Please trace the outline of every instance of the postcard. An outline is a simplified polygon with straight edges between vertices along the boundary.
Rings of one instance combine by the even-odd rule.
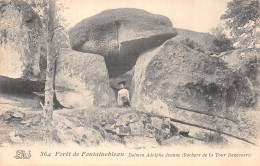
[[[1,0],[0,5],[0,138],[0,166],[26,166],[91,165],[95,166],[136,165],[215,165],[260,165],[260,78],[259,50],[260,28],[259,0],[93,0]]]

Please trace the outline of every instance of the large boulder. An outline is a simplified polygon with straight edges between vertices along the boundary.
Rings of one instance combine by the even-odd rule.
[[[12,1],[8,2],[2,1],[0,4],[0,76],[4,76],[10,78],[23,78],[29,80],[39,80],[41,71],[40,68],[40,51],[39,42],[41,34],[41,30],[42,26],[40,18],[26,2],[18,1]]]
[[[222,59],[225,63],[226,62],[229,68],[240,75],[245,77],[247,81],[245,83],[248,85],[244,88],[248,88],[254,93],[244,93],[248,95],[250,95],[246,98],[250,100],[249,101],[245,101],[244,104],[247,105],[251,106],[255,104],[258,105],[258,109],[260,106],[258,98],[260,95],[260,76],[259,62],[258,57],[259,59],[259,53],[260,52],[255,49],[241,48],[239,49],[233,50],[221,53],[221,54],[217,56]]]
[[[216,37],[208,33],[197,32],[189,30],[177,28],[178,35],[174,38],[174,41],[177,41],[181,43],[186,43],[187,41],[188,40],[194,43],[194,49],[199,51],[201,52],[210,53],[211,51],[213,41],[215,38]]]
[[[161,46],[157,48],[140,55],[134,68],[134,75],[132,81],[132,99],[131,103],[133,108],[156,114],[171,117],[180,121],[217,130],[238,136],[250,138],[250,134],[246,130],[238,129],[237,123],[239,120],[240,108],[250,107],[255,100],[255,96],[250,84],[250,80],[243,74],[234,69],[224,61],[217,57],[210,56],[190,48],[174,40],[174,38],[167,41]],[[190,132],[190,135],[196,135],[201,132],[197,129],[188,125],[183,126],[175,123],[178,127],[180,131]]]
[[[219,58],[206,55],[190,48],[177,42],[173,39],[168,41],[156,49],[152,50],[141,55],[138,59],[135,67],[134,68],[134,75],[132,83],[132,87],[134,90],[132,94],[132,103],[133,107],[141,108],[147,111],[154,111],[161,114],[167,114],[170,112],[175,112],[174,116],[179,116],[183,118],[183,120],[187,119],[186,113],[182,111],[178,113],[179,109],[176,107],[184,107],[190,109],[200,110],[204,112],[225,117],[230,117],[232,113],[232,110],[243,104],[244,101],[249,101],[252,93],[245,77],[232,70]],[[196,119],[193,114],[190,119]]]
[[[106,66],[108,70],[111,81],[111,85],[113,88],[117,88],[117,83],[126,78],[127,84],[131,84],[132,74],[125,74],[133,68],[140,53],[153,47],[159,46],[169,39],[177,35],[177,33],[173,27],[171,21],[166,17],[159,15],[152,14],[143,10],[127,8],[128,9],[116,9],[104,11],[96,15],[79,22],[76,26],[71,29],[69,33],[71,46],[76,51],[99,54],[105,57]]]
[[[59,56],[57,61],[57,65],[55,81],[55,89],[57,90],[56,95],[58,100],[63,106],[68,107],[75,107],[73,108],[96,106],[108,106],[112,104],[115,99],[114,93],[110,87],[109,82],[108,74],[105,65],[104,58],[98,55],[77,52],[70,49],[62,49]]]

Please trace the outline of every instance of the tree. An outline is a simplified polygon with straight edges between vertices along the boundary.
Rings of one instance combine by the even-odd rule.
[[[227,8],[228,6],[228,10],[221,17],[221,19],[225,20],[226,24],[226,27],[230,29],[232,37],[233,37],[236,42],[239,42],[239,47],[243,47],[244,46],[254,48],[256,43],[259,39],[259,32],[257,32],[257,28],[259,29],[260,19],[259,21],[260,12],[259,1],[257,0],[234,0],[230,2],[229,2]]]
[[[220,36],[225,35],[226,37],[226,32],[224,27],[222,26],[224,25],[218,24],[217,26],[210,29],[209,32],[211,35],[216,36]]]
[[[30,4],[33,8],[39,15],[41,19],[43,25],[43,31],[41,44],[42,50],[44,50],[46,65],[45,93],[44,106],[43,105],[44,113],[44,139],[47,143],[51,136],[52,124],[53,117],[54,101],[56,100],[55,93],[55,83],[56,61],[59,55],[59,51],[61,47],[68,47],[68,39],[66,31],[64,29],[65,23],[64,25],[64,20],[62,16],[58,14],[59,10],[63,9],[63,6],[58,6],[54,0],[44,0],[40,1],[34,0],[29,0]]]
[[[55,1],[50,0],[48,6],[49,4],[49,7],[47,17],[47,33],[48,33],[46,49],[47,64],[46,73],[45,92],[44,115],[45,113],[44,126],[44,137],[47,142],[49,137],[50,132],[52,117],[53,112],[53,108],[54,88],[54,78],[55,70],[54,51],[53,45],[54,25],[54,21],[55,5]]]

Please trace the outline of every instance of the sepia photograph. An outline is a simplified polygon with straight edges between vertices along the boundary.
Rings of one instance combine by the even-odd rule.
[[[260,61],[260,11],[259,0],[83,0],[0,0],[0,165],[162,165],[260,165]]]

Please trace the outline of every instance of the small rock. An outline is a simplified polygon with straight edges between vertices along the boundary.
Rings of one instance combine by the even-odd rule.
[[[24,120],[20,122],[22,124],[26,126],[29,126],[31,124],[31,120]]]
[[[153,138],[154,138],[154,134],[153,131],[149,130],[145,130],[144,136],[146,137]]]
[[[9,120],[11,117],[10,112],[7,112],[3,114],[4,120]]]
[[[162,139],[163,138],[163,134],[162,131],[153,126],[149,125],[146,126],[146,131],[145,136],[149,137],[153,137],[157,139]]]
[[[115,113],[113,116],[115,118],[117,118],[121,115],[119,113]]]
[[[22,143],[23,142],[21,138],[18,136],[16,136],[15,132],[10,132],[9,135],[10,140],[15,143]]]
[[[40,117],[42,116],[37,116],[35,117],[34,117],[32,121],[32,125],[36,125],[34,126],[39,125],[39,123],[40,123],[42,118]]]
[[[59,138],[60,143],[66,144],[75,143],[73,144],[77,143],[75,141],[75,137],[72,135],[68,134],[68,131],[64,130],[60,131],[57,133],[58,140]]]
[[[138,118],[137,114],[133,113],[125,113],[127,114],[123,114],[119,116],[116,120],[116,125],[118,126],[122,125],[126,125],[130,123],[137,122],[139,120],[139,116]]]
[[[103,127],[106,131],[110,131],[115,133],[115,124],[107,124]]]
[[[151,119],[148,115],[144,114],[141,114],[140,117],[140,121],[145,125],[149,123],[151,123]]]
[[[114,142],[123,143],[123,140],[118,136],[111,133],[107,133],[106,137],[106,141],[107,140],[110,142]]]
[[[107,123],[107,121],[105,120],[101,120],[100,123],[100,124],[103,128]]]
[[[11,115],[13,117],[23,119],[24,118],[24,114],[18,111],[19,112],[12,112]]]
[[[99,132],[95,130],[90,128],[80,127],[76,127],[68,130],[68,134],[70,134],[74,136],[76,142],[80,143],[78,144],[83,144],[89,146],[93,145],[97,145],[100,144],[103,140],[102,136],[101,135]]]
[[[165,118],[167,119],[164,119],[162,127],[163,137],[165,139],[167,139],[175,135],[178,135],[178,128],[176,127],[171,123],[169,118]]]
[[[92,128],[98,132],[99,132],[103,139],[104,138],[105,138],[106,133],[107,133],[103,127],[99,125],[94,125],[90,128]]]
[[[127,113],[129,114],[124,114],[124,115],[128,120],[128,122],[133,123],[133,122],[137,122],[139,120],[139,116],[135,113]]]
[[[137,121],[139,122],[131,123],[130,124],[131,133],[134,135],[144,135],[145,131],[143,122],[141,121]]]
[[[152,126],[160,130],[162,128],[163,120],[159,118],[155,117],[151,117],[151,122],[152,120],[151,124]]]
[[[131,130],[129,126],[125,126],[121,125],[120,126],[116,126],[116,129],[115,130],[117,135],[122,136],[130,135],[131,134]]]

